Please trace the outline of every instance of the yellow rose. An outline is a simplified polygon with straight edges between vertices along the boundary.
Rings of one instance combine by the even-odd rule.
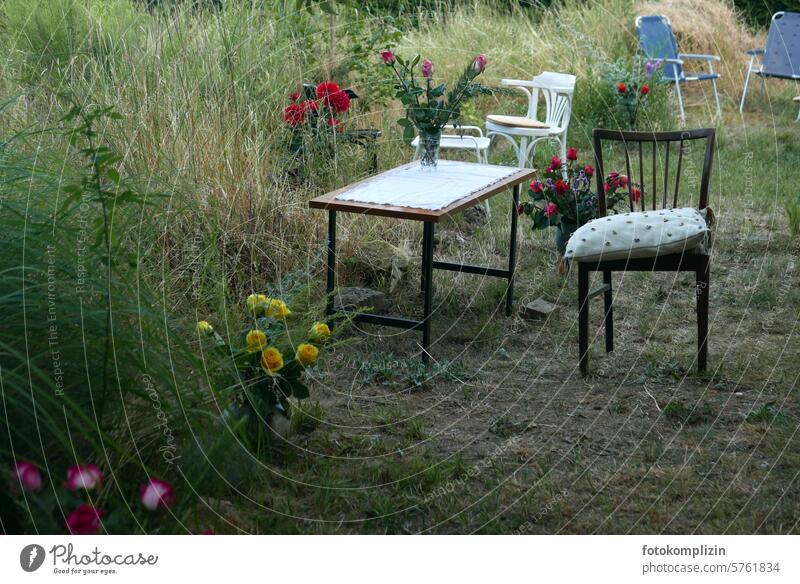
[[[312,365],[317,359],[320,350],[315,346],[311,344],[304,343],[299,345],[296,354],[296,360],[304,366]]]
[[[247,351],[252,352],[262,351],[268,345],[268,339],[266,334],[259,330],[255,329],[249,331],[246,336]]]
[[[202,320],[197,323],[197,328],[196,326],[198,332],[204,334],[211,334],[214,330],[212,326],[206,320]]]
[[[277,373],[284,365],[284,360],[279,350],[274,347],[270,347],[262,352],[260,363],[264,370],[271,374]]]
[[[284,319],[291,314],[291,312],[285,302],[281,300],[275,299],[271,299],[268,306],[267,311],[267,315],[275,317],[277,319]]]
[[[325,323],[315,323],[312,327],[310,333],[310,337],[312,341],[319,342],[324,341],[331,336],[331,332],[329,326]]]
[[[263,315],[266,310],[266,306],[269,300],[266,295],[262,294],[252,294],[246,298],[246,304],[249,312],[253,312],[257,315]]]

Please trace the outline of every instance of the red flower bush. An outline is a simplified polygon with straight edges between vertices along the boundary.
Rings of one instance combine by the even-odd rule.
[[[65,521],[66,527],[70,534],[75,535],[94,535],[99,532],[101,523],[100,522],[101,518],[105,513],[89,504],[81,504],[67,516]]]
[[[296,103],[288,106],[283,110],[283,119],[290,127],[295,127],[301,124],[305,121],[305,107],[301,104]]]

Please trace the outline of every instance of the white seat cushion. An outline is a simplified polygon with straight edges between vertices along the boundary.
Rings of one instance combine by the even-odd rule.
[[[440,141],[440,148],[444,149],[475,150],[485,150],[489,148],[490,144],[490,138],[466,135],[462,136],[454,135],[442,135]],[[419,143],[419,135],[412,141],[411,145],[416,148]]]
[[[548,124],[541,122],[522,116],[496,115],[492,114],[487,116],[487,121],[504,126],[513,127],[518,127],[534,129],[547,129],[551,128]]]
[[[582,226],[573,233],[566,246],[565,258],[569,260],[590,261],[651,257],[686,252],[701,252],[705,248],[710,232],[704,213],[695,208],[679,208],[679,209],[624,213],[596,219]]]

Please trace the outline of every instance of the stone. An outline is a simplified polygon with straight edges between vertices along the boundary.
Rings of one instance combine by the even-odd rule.
[[[525,305],[523,315],[526,319],[533,320],[542,320],[546,319],[555,313],[558,308],[558,306],[545,300],[542,298],[537,298],[537,299]]]
[[[395,253],[395,256],[392,258],[390,270],[389,293],[393,292],[397,287],[405,275],[408,271],[410,260],[410,255],[406,249],[398,248]]]
[[[347,287],[339,290],[334,299],[334,308],[336,311],[351,310],[361,310],[370,309],[377,314],[383,310],[386,302],[385,295],[381,292],[367,288],[351,287]]]

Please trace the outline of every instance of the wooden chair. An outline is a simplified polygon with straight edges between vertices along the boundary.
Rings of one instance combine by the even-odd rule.
[[[604,190],[605,177],[603,151],[603,141],[614,142],[624,150],[624,163],[628,178],[628,192],[631,211],[639,211],[674,208],[678,207],[678,198],[684,154],[693,142],[705,140],[698,206],[701,211],[707,207],[715,137],[714,128],[654,133],[599,129],[593,131],[599,210],[599,216],[606,216],[606,200]],[[612,271],[695,271],[696,286],[698,344],[697,363],[699,372],[707,367],[707,335],[708,329],[710,257],[707,253],[688,252],[640,258],[591,261],[577,261],[579,277],[579,360],[581,373],[586,376],[588,368],[589,324],[589,302],[591,298],[603,293],[606,352],[614,350],[613,326]],[[603,285],[589,292],[589,275],[596,270],[603,273]],[[674,188],[670,194],[670,151],[677,155]],[[634,203],[632,195],[633,182],[638,183],[641,194],[638,205]],[[650,183],[645,181],[646,166],[652,166]],[[638,165],[631,166],[631,152],[638,157]],[[659,189],[659,178],[662,178],[663,189]],[[684,201],[680,206],[690,206],[690,202]],[[632,169],[638,176],[632,175]]]

